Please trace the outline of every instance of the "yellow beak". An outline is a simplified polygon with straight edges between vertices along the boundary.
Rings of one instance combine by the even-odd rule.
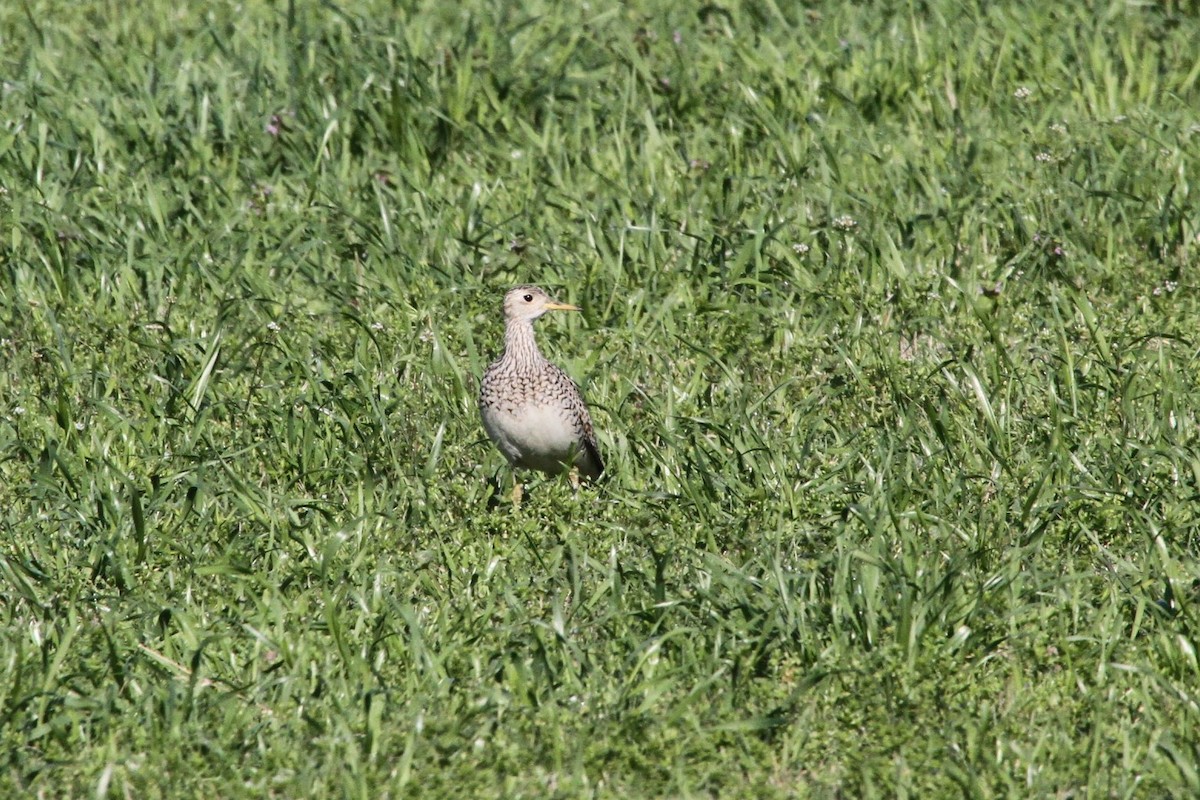
[[[543,308],[550,310],[577,311],[581,311],[580,307],[574,305],[553,301],[549,301],[543,304]]]

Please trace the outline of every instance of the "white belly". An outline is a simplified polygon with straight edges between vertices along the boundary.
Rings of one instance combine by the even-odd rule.
[[[553,474],[563,471],[564,466],[572,463],[580,448],[579,436],[562,409],[548,406],[526,405],[511,412],[501,409],[491,409],[483,415],[483,423],[488,435],[513,466],[535,469]]]

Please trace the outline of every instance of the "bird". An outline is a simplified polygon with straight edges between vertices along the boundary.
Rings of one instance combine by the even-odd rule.
[[[505,346],[503,354],[486,368],[481,380],[479,402],[482,423],[490,439],[505,457],[513,471],[513,505],[520,506],[523,490],[516,472],[517,468],[534,469],[553,476],[569,471],[572,483],[577,489],[580,475],[590,480],[598,479],[605,469],[588,408],[577,386],[565,372],[542,355],[535,338],[533,322],[549,311],[581,311],[579,307],[557,301],[540,288],[530,285],[519,285],[506,292],[503,305],[505,320]]]

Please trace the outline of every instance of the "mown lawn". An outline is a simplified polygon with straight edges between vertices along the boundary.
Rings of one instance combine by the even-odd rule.
[[[1178,797],[1200,795],[1200,356],[1200,113],[1200,19],[1188,3],[774,2],[670,3],[160,2],[17,0],[0,8],[0,796],[120,798],[351,797]],[[539,283],[585,311],[540,322],[542,348],[585,387],[610,469],[606,482],[575,495],[566,481],[531,478],[520,510],[503,501],[509,474],[479,426],[477,376],[502,345],[501,294],[515,283]]]

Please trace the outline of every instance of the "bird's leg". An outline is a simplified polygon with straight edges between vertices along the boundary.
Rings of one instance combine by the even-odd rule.
[[[511,496],[514,508],[519,508],[521,504],[523,496],[523,487],[515,471],[513,473],[513,487]]]
[[[581,484],[580,482],[579,471],[577,467],[572,467],[568,473],[568,479],[574,491],[578,492]]]

